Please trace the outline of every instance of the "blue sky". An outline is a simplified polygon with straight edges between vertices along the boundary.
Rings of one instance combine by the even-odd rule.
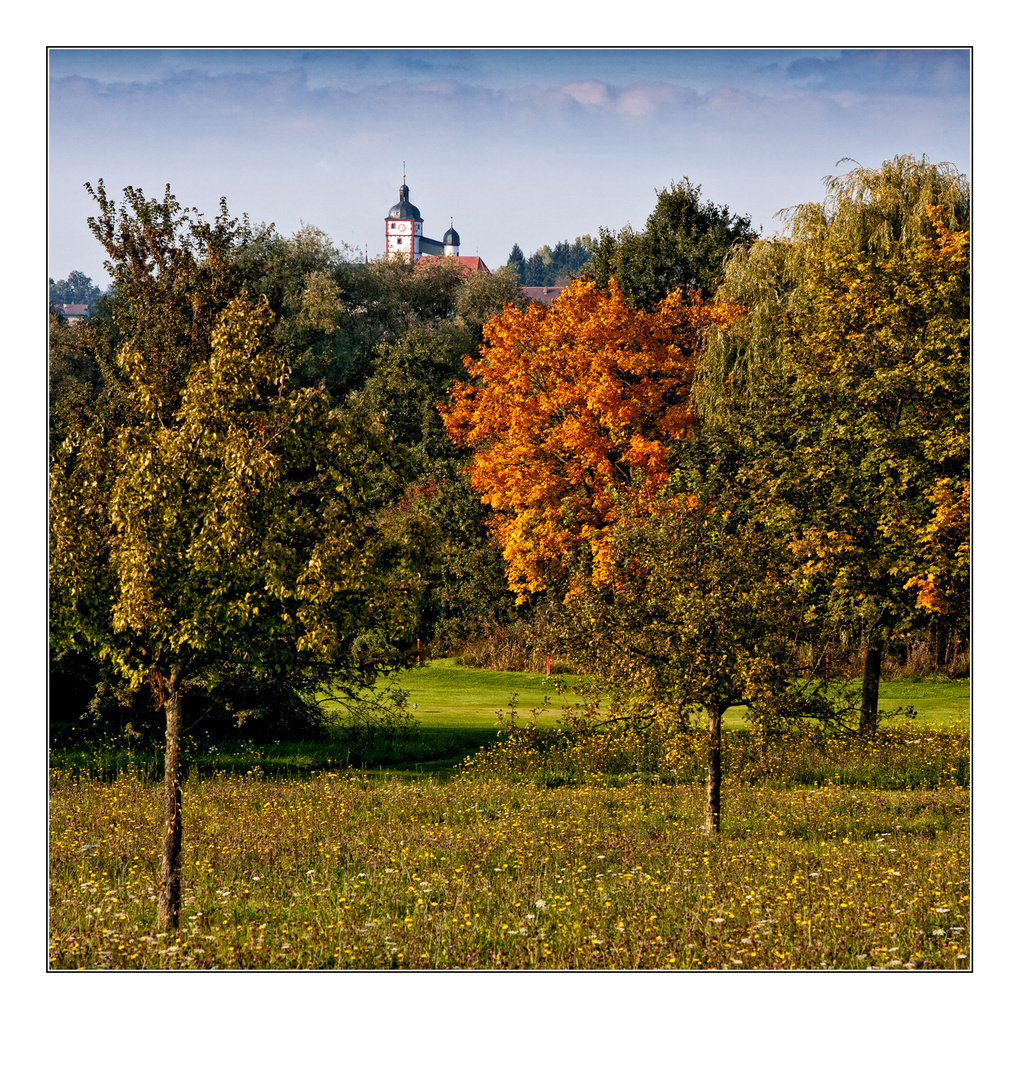
[[[461,254],[479,254],[492,269],[504,263],[514,242],[528,254],[542,244],[644,221],[655,203],[655,190],[687,175],[713,201],[749,216],[766,233],[780,228],[776,211],[823,195],[822,177],[840,170],[840,157],[874,165],[896,153],[924,154],[970,172],[970,53],[964,49],[338,49],[210,49],[52,49],[49,53],[49,275],[60,279],[76,268],[105,284],[101,250],[84,225],[93,208],[82,184],[103,177],[110,193],[130,184],[158,196],[168,182],[180,201],[213,215],[224,195],[232,211],[292,233],[304,222],[373,257],[382,249],[383,221],[404,173],[429,236],[440,237],[452,219],[462,239]]]

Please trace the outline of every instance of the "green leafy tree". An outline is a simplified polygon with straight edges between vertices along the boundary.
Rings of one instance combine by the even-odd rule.
[[[706,832],[720,831],[722,776],[721,733],[724,715],[732,706],[747,705],[749,719],[770,728],[809,718],[830,722],[836,715],[838,701],[827,694],[826,679],[809,657],[823,655],[823,649],[802,648],[817,641],[814,611],[805,598],[784,535],[767,516],[760,515],[737,484],[739,452],[701,436],[674,448],[678,464],[667,489],[654,497],[650,511],[643,499],[624,496],[613,534],[611,580],[601,585],[585,574],[581,590],[554,611],[550,645],[595,679],[594,687],[610,701],[609,719],[635,727],[665,730],[687,724],[694,711],[706,713]]]
[[[365,511],[363,476],[351,460],[350,446],[373,438],[371,431],[352,431],[319,390],[291,388],[287,361],[270,344],[272,317],[265,303],[239,298],[227,304],[215,323],[207,357],[193,357],[171,406],[165,400],[164,372],[173,361],[157,363],[131,339],[122,345],[115,360],[131,421],[99,416],[88,431],[65,441],[51,468],[51,569],[53,634],[59,647],[90,651],[108,663],[133,687],[147,682],[165,717],[165,768],[158,922],[164,928],[178,925],[182,891],[182,767],[180,742],[183,692],[188,681],[214,687],[231,665],[242,663],[260,674],[298,670],[307,677],[340,682],[355,694],[393,664],[414,630],[418,581],[415,562],[419,545],[404,521],[394,523]]]
[[[785,519],[796,557],[832,610],[860,626],[865,655],[860,730],[875,730],[881,663],[891,634],[912,628],[934,611],[959,614],[968,606],[969,391],[969,186],[954,168],[906,156],[827,180],[828,199],[790,211],[788,238],[760,243],[730,260],[719,295],[743,311],[710,339],[696,397],[701,417],[752,447],[757,492]]]
[[[101,180],[93,192],[100,210],[89,226],[105,247],[113,285],[101,316],[78,328],[74,344],[100,371],[100,386],[93,402],[68,428],[52,464],[53,643],[56,656],[84,655],[133,686],[147,683],[168,711],[167,837],[178,836],[170,796],[178,786],[180,714],[189,689],[245,699],[244,686],[260,688],[269,699],[289,699],[337,676],[353,691],[398,659],[395,641],[411,639],[409,598],[417,588],[416,572],[403,577],[403,560],[420,549],[413,520],[387,521],[372,509],[357,454],[373,453],[377,472],[402,465],[382,433],[332,411],[328,392],[294,378],[290,359],[300,352],[260,293],[263,284],[281,304],[302,292],[302,280],[329,260],[319,236],[297,237],[285,266],[273,230],[230,217],[224,202],[212,223],[180,205],[168,189],[159,201],[129,187],[120,206],[106,194]],[[167,848],[161,918],[176,918],[175,855]],[[350,568],[331,580],[330,545],[342,545]],[[385,606],[370,592],[373,572],[391,578]],[[315,589],[328,608],[312,612],[305,591]],[[218,573],[213,549],[224,555]],[[306,617],[292,606],[306,604]]]
[[[129,426],[152,418],[140,415],[117,359],[123,344],[130,343],[148,358],[150,379],[158,388],[153,400],[159,416],[172,416],[185,378],[195,360],[207,360],[215,320],[234,296],[259,294],[250,287],[253,277],[263,283],[274,259],[266,247],[274,234],[270,227],[253,228],[247,220],[232,218],[223,200],[213,221],[181,205],[167,186],[161,198],[149,200],[139,188],[126,188],[121,203],[108,194],[101,179],[94,188],[86,185],[96,204],[96,215],[88,220],[90,229],[106,250],[105,268],[113,285],[93,306],[88,323],[73,326],[76,370],[92,374],[88,387],[61,379],[51,400],[52,447],[69,434],[80,438],[92,425]],[[79,670],[96,667],[96,656],[77,657],[64,650],[55,650],[50,679],[59,688],[66,673],[73,683]],[[117,674],[107,665],[102,665],[99,682],[113,686]],[[110,700],[98,683],[93,704]],[[106,710],[112,723],[124,712],[119,706]],[[57,350],[58,368],[65,367],[66,351]],[[282,689],[272,700],[281,700],[288,692]],[[122,688],[114,686],[115,696],[123,696]]]
[[[93,284],[91,278],[80,271],[72,271],[66,280],[56,281],[49,279],[49,305],[75,304],[92,305],[102,294],[102,290]]]
[[[450,642],[473,636],[495,623],[508,622],[518,614],[506,584],[504,559],[491,536],[492,514],[472,491],[463,472],[468,456],[449,442],[437,406],[445,401],[452,386],[467,375],[462,356],[478,352],[484,323],[508,304],[522,304],[516,283],[504,268],[491,275],[473,273],[462,277],[455,291],[453,317],[428,323],[378,347],[372,370],[361,391],[350,394],[347,407],[367,425],[377,424],[404,453],[412,480],[408,483],[388,469],[378,471],[374,462],[365,459],[365,476],[379,476],[376,499],[392,513],[417,517],[431,528],[430,560],[426,576],[421,632],[425,638]]]
[[[733,214],[727,206],[719,206],[701,197],[701,187],[685,179],[657,192],[657,202],[642,231],[638,232],[628,226],[616,233],[601,229],[590,259],[584,268],[603,289],[614,276],[629,304],[643,310],[649,310],[676,288],[698,289],[706,300],[713,295],[722,277],[725,261],[735,246],[749,243],[757,237],[749,217]]]
[[[337,399],[362,389],[374,370],[379,349],[408,333],[448,340],[451,329],[457,322],[462,293],[471,286],[458,262],[436,258],[414,266],[402,261],[376,260],[370,263],[351,260],[343,256],[300,278],[300,290],[291,290],[290,299],[280,307],[280,335],[286,335],[290,347],[302,354],[295,375],[308,385],[322,383]],[[283,248],[290,242],[280,241]]]
[[[522,286],[566,286],[583,271],[590,258],[593,245],[591,236],[577,237],[573,243],[566,240],[559,241],[553,246],[545,244],[525,259],[519,245],[514,244],[506,266],[515,273],[518,284]]]

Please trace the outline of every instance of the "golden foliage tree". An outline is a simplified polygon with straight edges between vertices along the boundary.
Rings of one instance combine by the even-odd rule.
[[[667,481],[669,444],[686,436],[694,423],[689,394],[702,330],[719,316],[715,308],[677,290],[647,312],[629,308],[614,280],[605,291],[589,281],[577,281],[550,307],[534,304],[522,310],[509,307],[488,322],[479,360],[464,360],[474,381],[455,385],[452,405],[443,410],[446,429],[453,442],[475,451],[469,472],[472,485],[497,513],[495,529],[508,566],[508,581],[520,600],[565,580],[569,559],[578,551],[589,553],[593,581],[608,580],[612,525],[617,515],[616,490],[641,476],[650,495]]]

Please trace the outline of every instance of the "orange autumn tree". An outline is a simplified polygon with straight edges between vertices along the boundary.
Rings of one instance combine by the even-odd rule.
[[[590,552],[593,583],[607,583],[611,568],[611,531],[617,515],[616,490],[640,477],[649,498],[668,481],[668,444],[686,436],[694,425],[690,392],[702,329],[718,316],[715,308],[677,290],[647,312],[629,308],[614,279],[605,291],[589,281],[576,281],[551,307],[533,304],[522,310],[509,306],[487,323],[479,360],[463,359],[474,381],[453,386],[453,403],[442,412],[452,442],[475,451],[469,471],[472,486],[497,513],[495,530],[507,564],[508,583],[520,601],[564,579],[568,562],[579,550]]]

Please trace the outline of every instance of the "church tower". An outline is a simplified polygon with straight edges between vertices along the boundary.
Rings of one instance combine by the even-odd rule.
[[[388,261],[401,257],[414,264],[420,257],[423,221],[419,211],[409,200],[409,190],[404,174],[404,181],[399,190],[399,202],[391,208],[385,221],[386,239],[385,255]]]
[[[443,238],[443,247],[445,256],[459,256],[460,237],[453,227],[452,218],[450,226]]]

